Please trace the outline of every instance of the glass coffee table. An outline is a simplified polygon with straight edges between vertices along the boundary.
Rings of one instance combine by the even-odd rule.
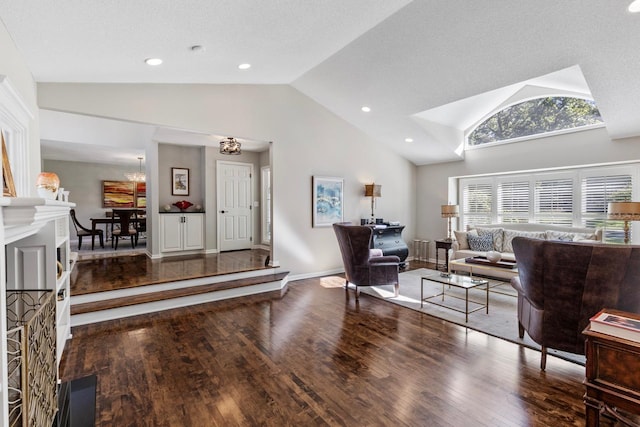
[[[476,277],[465,276],[451,273],[435,273],[431,275],[421,277],[421,309],[426,302],[459,312],[465,313],[465,323],[468,322],[468,315],[485,307],[487,315],[489,311],[489,284],[488,280]],[[425,297],[424,294],[424,286],[425,280],[442,284],[442,291],[437,294]],[[484,303],[472,300],[469,300],[469,290],[483,286],[481,290],[485,291],[486,297]],[[454,298],[466,301],[464,310],[445,303],[445,296],[449,298]],[[446,292],[447,286],[463,289],[465,297],[463,297]],[[475,307],[471,309],[468,307],[471,302]],[[433,301],[440,296],[440,302]]]

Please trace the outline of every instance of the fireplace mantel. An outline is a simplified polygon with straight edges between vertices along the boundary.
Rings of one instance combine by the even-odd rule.
[[[70,208],[75,206],[75,203],[64,202],[42,198],[20,197],[12,198],[4,197],[0,197],[0,206],[2,209],[2,221],[4,229],[5,244],[11,243],[36,233],[49,221],[63,216],[67,216]]]

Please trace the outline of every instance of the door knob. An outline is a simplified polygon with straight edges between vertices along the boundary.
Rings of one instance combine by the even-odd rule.
[[[221,211],[219,212],[223,214],[227,212],[225,210],[221,210]]]

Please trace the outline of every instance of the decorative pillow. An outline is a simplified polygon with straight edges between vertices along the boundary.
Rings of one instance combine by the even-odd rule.
[[[459,250],[468,250],[469,248],[468,240],[467,236],[470,234],[477,236],[478,236],[477,232],[474,230],[472,230],[467,232],[461,231],[454,231],[455,237],[458,242],[459,248]]]
[[[489,250],[494,250],[499,252],[503,252],[503,228],[484,228],[476,227],[479,236],[487,235],[488,234],[492,235],[493,244],[493,248]]]
[[[485,252],[493,250],[493,239],[491,234],[480,235],[476,236],[472,234],[468,234],[467,236],[469,248],[474,251],[480,251]]]
[[[531,232],[512,230],[504,230],[503,252],[509,252],[514,253],[513,249],[512,242],[514,238],[519,236],[544,240],[546,236],[546,232],[542,231],[538,232]]]
[[[570,232],[557,231],[553,230],[548,230],[545,232],[546,236],[546,240],[572,241],[574,240],[574,238],[575,234]]]
[[[573,237],[573,241],[593,240],[596,241],[597,237],[595,233],[575,233]]]

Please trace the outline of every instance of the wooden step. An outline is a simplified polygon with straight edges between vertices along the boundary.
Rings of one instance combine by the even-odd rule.
[[[239,288],[256,285],[264,283],[283,280],[290,272],[281,272],[273,274],[263,275],[208,284],[161,291],[129,296],[71,305],[71,316],[75,315],[107,310],[147,303],[167,300],[184,297],[210,293],[219,291]]]

